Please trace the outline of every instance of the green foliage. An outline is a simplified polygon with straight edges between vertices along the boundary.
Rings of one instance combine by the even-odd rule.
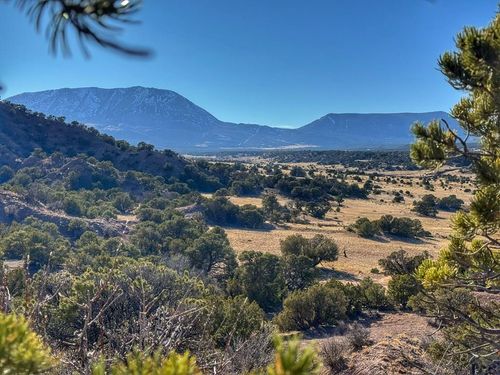
[[[112,203],[114,207],[118,210],[123,213],[125,213],[130,210],[134,206],[134,202],[128,193],[119,193],[114,198]]]
[[[449,211],[456,211],[461,209],[464,203],[465,202],[461,199],[457,198],[456,195],[451,195],[446,197],[440,198],[437,204],[437,207],[442,210]]]
[[[414,204],[413,210],[421,215],[433,217],[437,215],[437,210],[439,209],[447,211],[456,211],[461,209],[464,203],[464,201],[456,197],[456,195],[452,195],[438,199],[434,195],[430,194],[428,195],[424,195],[420,201],[415,201]]]
[[[51,51],[55,53],[60,52],[64,55],[71,55],[71,50],[67,35],[71,33],[78,36],[83,53],[87,56],[91,55],[86,43],[93,44],[122,53],[134,56],[148,56],[151,52],[140,48],[133,48],[118,42],[108,33],[102,31],[112,29],[116,34],[117,30],[113,28],[119,24],[127,24],[132,22],[131,16],[136,12],[141,3],[140,1],[117,2],[102,0],[94,0],[90,9],[85,2],[69,2],[65,0],[60,0],[48,2],[44,1],[35,1],[19,0],[15,4],[33,20],[38,31],[46,26],[46,35],[50,42]],[[43,22],[47,17],[49,22]],[[64,123],[64,116],[60,119]]]
[[[293,291],[306,288],[314,282],[318,273],[312,260],[306,256],[302,255],[288,255],[282,257],[282,269],[284,281],[288,290]]]
[[[297,256],[304,256],[310,259],[314,267],[323,261],[335,261],[338,257],[338,245],[332,240],[323,235],[316,235],[309,239],[297,234],[289,236],[284,240],[282,240],[280,244],[281,252],[284,256],[292,255]]]
[[[422,237],[430,235],[430,233],[424,230],[421,223],[419,219],[412,219],[404,217],[400,218],[393,217],[392,215],[383,215],[378,221],[378,226],[384,233],[392,235],[397,236],[408,238]]]
[[[383,268],[384,274],[389,275],[400,275],[413,274],[420,265],[424,260],[429,258],[429,254],[426,252],[413,256],[408,255],[406,251],[402,250],[397,251],[393,252],[388,256],[378,261],[379,265]]]
[[[206,301],[205,307],[208,318],[208,323],[206,328],[211,338],[220,349],[236,342],[241,342],[247,339],[261,328],[264,323],[264,313],[260,307],[254,302],[250,302],[245,298],[241,296],[233,298],[209,297]]]
[[[388,308],[391,306],[385,293],[384,287],[380,285],[375,283],[371,278],[367,277],[362,280],[359,284],[358,289],[362,306],[367,308],[374,309],[383,310]]]
[[[262,209],[265,215],[270,222],[275,223],[287,222],[291,220],[292,216],[290,211],[287,207],[280,205],[276,196],[272,194],[265,194],[262,199]]]
[[[63,263],[69,251],[69,242],[62,237],[57,230],[57,227],[53,224],[38,222],[40,221],[31,220],[22,225],[12,225],[7,232],[0,234],[0,252],[6,259],[20,259],[24,258],[28,259],[29,267],[30,271],[35,272],[45,265],[50,264],[54,269],[58,269]]]
[[[207,220],[210,223],[223,226],[240,226],[255,229],[262,227],[264,223],[264,217],[261,211],[256,206],[250,205],[245,205],[240,207],[230,202],[228,198],[223,196],[217,196],[212,199],[208,199],[203,202],[204,213]]]
[[[421,200],[413,202],[413,211],[414,211],[422,215],[431,217],[435,217],[438,211],[437,209],[438,201],[435,196],[431,194],[427,194],[422,197]]]
[[[469,161],[476,176],[477,187],[468,212],[459,212],[453,219],[453,232],[449,245],[442,251],[436,260],[425,260],[415,272],[426,289],[426,293],[412,299],[412,304],[436,316],[444,327],[443,331],[455,361],[466,363],[472,371],[483,372],[495,361],[498,350],[499,334],[498,302],[494,302],[499,290],[498,275],[500,271],[500,261],[498,235],[500,224],[500,135],[500,110],[500,14],[497,13],[491,23],[485,28],[466,27],[456,38],[456,51],[444,53],[439,60],[439,68],[453,88],[465,91],[466,95],[452,109],[451,114],[458,122],[465,137],[445,122],[434,121],[426,127],[422,124],[414,124],[413,131],[417,139],[411,150],[412,159],[421,165],[436,167],[449,158],[459,156]],[[468,145],[469,136],[477,137],[478,146],[473,148]],[[454,199],[446,199],[445,205],[451,200],[455,208],[460,202]],[[464,354],[469,360],[463,360]]]
[[[127,356],[126,361],[113,364],[108,371],[103,361],[93,367],[92,371],[92,375],[177,375],[200,375],[202,374],[197,365],[195,358],[188,353],[180,354],[173,352],[163,359],[159,351],[152,356],[145,356],[142,352],[136,351]]]
[[[328,212],[331,208],[331,205],[329,201],[325,200],[321,201],[315,202],[310,202],[306,204],[306,210],[308,214],[315,218],[322,219],[323,219]]]
[[[402,275],[394,275],[389,282],[387,292],[388,296],[392,303],[396,305],[400,305],[404,308],[407,304],[410,298],[416,295],[421,291],[422,287],[421,283],[412,275],[404,274]]]
[[[63,206],[64,211],[69,215],[74,216],[82,216],[82,212],[83,210],[79,201],[73,197],[68,197],[64,199]]]
[[[306,289],[293,292],[285,299],[283,311],[276,317],[276,322],[280,329],[284,331],[295,330],[303,330],[324,325],[331,325],[346,317],[347,307],[347,300],[345,295],[341,289],[334,286],[324,285],[314,285]]]
[[[276,353],[274,363],[270,365],[265,373],[260,373],[263,375],[312,375],[319,374],[320,369],[320,365],[315,352],[311,347],[302,348],[300,340],[296,337],[286,341],[276,336],[275,341],[275,345]]]
[[[236,272],[235,279],[230,283],[234,293],[240,293],[248,297],[251,301],[255,301],[261,307],[266,311],[275,311],[279,308],[286,289],[282,273],[282,266],[280,258],[274,255],[252,251],[245,251],[239,256],[240,264]]]
[[[186,254],[189,258],[193,266],[202,270],[206,273],[216,272],[217,277],[228,277],[233,273],[236,266],[236,256],[233,249],[231,248],[225,232],[220,227],[215,227],[206,232],[194,241],[192,245],[186,250]]]
[[[40,338],[35,333],[31,331],[25,319],[16,315],[0,313],[0,373],[5,374],[24,374],[28,375],[46,373],[52,369],[55,364],[55,360],[52,357],[49,350],[45,347]]]
[[[14,170],[8,166],[4,165],[5,166],[0,167],[0,184],[2,184],[9,181],[14,175]]]
[[[260,209],[253,205],[242,205],[237,216],[237,222],[242,226],[247,228],[256,229],[261,228],[264,224],[264,217]]]
[[[390,235],[408,238],[422,237],[431,235],[430,233],[424,230],[419,219],[412,219],[404,217],[400,218],[393,217],[392,215],[384,215],[378,220],[370,220],[365,217],[359,218],[355,223],[350,226],[350,230],[354,231],[360,236],[366,238],[372,238],[382,232],[385,234]]]
[[[307,174],[305,170],[302,167],[298,166],[293,166],[290,171],[290,175],[296,177],[305,177]]]
[[[363,217],[356,220],[356,221],[350,228],[356,232],[360,236],[366,238],[372,238],[380,233],[380,229],[376,221],[372,221],[365,217]]]

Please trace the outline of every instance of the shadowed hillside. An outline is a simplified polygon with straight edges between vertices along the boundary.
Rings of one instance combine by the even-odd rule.
[[[160,152],[154,150],[152,146],[145,144],[141,144],[137,147],[130,146],[126,141],[117,141],[112,137],[101,134],[96,130],[74,122],[70,125],[65,123],[63,119],[32,112],[21,106],[0,102],[0,158],[4,164],[16,167],[18,158],[27,158],[35,149],[39,149],[49,154],[58,151],[67,156],[72,156],[83,153],[102,161],[104,160],[111,161],[118,170],[138,170],[156,175],[167,177],[180,175],[188,162],[170,150]]]

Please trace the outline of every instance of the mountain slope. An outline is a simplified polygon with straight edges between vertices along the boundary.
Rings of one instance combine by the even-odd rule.
[[[445,112],[373,114],[329,114],[298,129],[287,129],[249,124],[238,124],[221,121],[205,110],[173,91],[139,87],[115,89],[85,88],[51,90],[17,95],[7,100],[24,105],[32,110],[56,116],[63,116],[70,121],[75,120],[97,128],[98,130],[133,143],[144,141],[160,148],[171,148],[184,151],[203,150],[278,148],[291,147],[313,147],[327,149],[348,149],[400,147],[409,144],[413,139],[409,130],[412,123],[418,120],[426,122],[438,118],[446,118],[455,124]]]
[[[112,162],[117,169],[124,170],[137,170],[156,175],[167,177],[181,175],[188,162],[176,154],[168,150],[164,152],[153,151],[146,148],[140,149],[128,146],[126,143],[117,141],[110,137],[99,134],[95,129],[69,125],[56,119],[45,118],[45,116],[29,112],[18,106],[5,103],[0,101],[0,160],[2,165],[9,165],[14,168],[18,167],[19,160],[27,157],[36,149],[40,149],[48,154],[58,151],[68,156],[73,156],[83,152],[100,160],[106,160]]]
[[[133,143],[144,141],[160,148],[190,149],[205,148],[215,149],[227,147],[261,147],[261,139],[273,139],[280,130],[256,125],[239,125],[222,122],[203,109],[173,91],[139,87],[132,87],[123,89],[109,89],[91,88],[63,89],[21,94],[8,99],[12,102],[24,105],[34,111],[57,116],[64,116],[69,122],[74,120],[94,127],[106,133]],[[278,143],[273,142],[273,146],[282,146]]]
[[[303,142],[311,144],[327,144],[342,148],[365,148],[388,147],[398,147],[410,144],[413,140],[410,130],[411,125],[416,121],[420,121],[426,123],[433,120],[444,118],[451,124],[455,125],[457,123],[445,112],[438,112],[414,113],[355,114],[357,113],[344,114],[329,114],[309,124],[297,129],[297,140],[301,139]]]

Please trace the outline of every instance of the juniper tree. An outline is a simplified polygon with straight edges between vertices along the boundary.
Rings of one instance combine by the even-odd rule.
[[[500,239],[499,235],[500,219],[500,13],[486,28],[467,27],[456,36],[456,51],[444,53],[439,59],[439,67],[452,87],[466,94],[453,108],[451,114],[462,128],[460,132],[450,127],[446,120],[434,121],[426,126],[418,122],[412,127],[417,141],[412,145],[411,156],[414,161],[425,167],[439,167],[450,158],[463,157],[470,161],[476,178],[477,189],[471,202],[468,212],[457,212],[452,221],[453,231],[448,246],[442,250],[436,260],[425,260],[417,270],[417,275],[422,281],[426,289],[414,305],[422,307],[441,322],[449,347],[447,353],[475,373],[489,367],[497,358],[500,347],[500,309],[498,296],[500,292]]]

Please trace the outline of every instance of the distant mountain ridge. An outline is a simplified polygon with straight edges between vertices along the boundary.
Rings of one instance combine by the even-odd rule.
[[[445,112],[368,114],[329,114],[297,129],[288,129],[252,124],[238,124],[222,121],[174,91],[136,86],[128,88],[104,89],[95,87],[70,89],[68,88],[21,94],[8,98],[11,102],[24,105],[31,110],[55,116],[65,116],[68,122],[74,120],[94,127],[117,138],[126,140],[132,143],[143,141],[153,144],[159,148],[169,148],[180,151],[191,151],[235,149],[304,148],[335,149],[354,149],[399,148],[412,142],[413,138],[409,130],[412,123],[416,121],[428,122],[434,119],[446,118],[456,128],[456,122]]]

